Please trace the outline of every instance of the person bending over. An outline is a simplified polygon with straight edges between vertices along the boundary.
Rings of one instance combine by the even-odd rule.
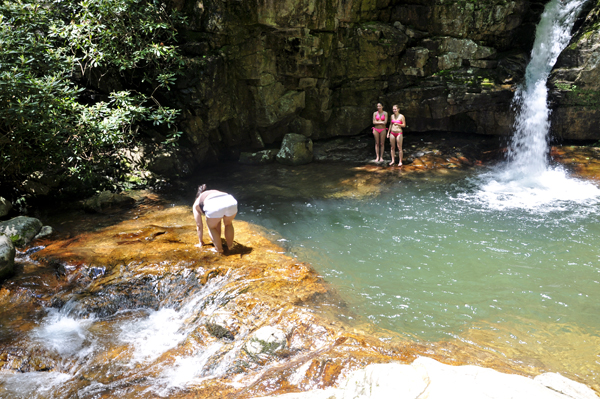
[[[217,252],[223,253],[223,249],[221,239],[221,221],[223,221],[224,229],[224,233],[228,249],[233,248],[234,232],[234,228],[232,223],[237,213],[237,202],[234,197],[229,194],[216,190],[206,190],[206,184],[202,184],[198,189],[193,207],[193,213],[196,222],[199,242],[196,246],[201,247],[204,245],[203,240],[203,232],[202,213],[206,218],[206,222],[208,229],[209,235]]]

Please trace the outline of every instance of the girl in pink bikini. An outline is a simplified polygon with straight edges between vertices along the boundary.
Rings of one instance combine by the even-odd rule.
[[[388,120],[388,113],[385,111],[383,111],[383,107],[381,103],[377,103],[377,111],[374,112],[373,117],[373,124],[374,126],[372,130],[375,138],[375,146],[376,158],[375,162],[383,162],[383,158],[385,142],[385,137],[386,127]]]
[[[392,160],[389,165],[393,165],[395,162],[395,147],[398,146],[398,155],[399,159],[398,166],[402,166],[403,153],[402,148],[403,138],[403,134],[402,127],[406,127],[405,117],[401,114],[399,114],[399,109],[397,105],[393,105],[393,114],[391,117],[391,121],[387,136],[390,140],[391,144],[391,156]]]

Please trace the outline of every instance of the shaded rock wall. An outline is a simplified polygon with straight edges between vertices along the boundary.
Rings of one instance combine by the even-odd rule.
[[[563,52],[557,61],[549,82],[550,88],[550,97],[553,110],[551,118],[552,126],[552,131],[557,137],[581,140],[600,140],[600,29],[600,2],[592,0],[587,4],[591,10],[579,21],[579,26],[569,46]]]
[[[286,133],[294,132],[316,139],[358,134],[369,126],[376,102],[383,102],[386,110],[391,111],[392,104],[398,104],[412,131],[444,130],[500,135],[508,135],[512,121],[509,109],[515,84],[521,80],[533,40],[535,26],[546,0],[487,0],[475,1],[419,0],[406,1],[394,0],[173,0],[173,5],[188,14],[190,23],[181,33],[183,50],[189,57],[185,76],[181,79],[171,101],[184,110],[181,125],[197,161],[204,164],[227,156],[236,157],[241,150],[258,149],[281,140]]]

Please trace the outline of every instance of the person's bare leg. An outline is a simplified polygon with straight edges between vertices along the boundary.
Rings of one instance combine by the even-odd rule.
[[[375,146],[376,158],[375,162],[379,162],[380,160],[380,151],[379,134],[377,131],[373,130],[373,133],[375,141]]]
[[[390,166],[394,164],[395,162],[395,152],[396,142],[396,138],[394,135],[390,134],[391,152],[391,161],[389,164]]]
[[[223,249],[221,239],[221,218],[206,218],[207,225],[209,234],[214,245],[218,253],[222,253]]]
[[[383,157],[385,149],[386,134],[386,130],[385,129],[380,133],[379,134],[380,138],[379,143],[380,147],[379,154],[379,162],[384,162]]]
[[[403,143],[403,135],[399,135],[397,139],[398,150],[399,154],[398,159],[399,157],[399,161],[398,165],[402,167],[403,153],[402,147]]]
[[[234,235],[233,219],[234,219],[236,215],[232,215],[234,216],[224,216],[223,219],[224,229],[224,233],[228,249],[230,249],[233,247]]]

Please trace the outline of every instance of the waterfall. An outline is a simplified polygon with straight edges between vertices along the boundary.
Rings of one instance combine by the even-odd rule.
[[[485,203],[488,207],[501,210],[513,208],[521,208],[536,212],[547,212],[568,207],[574,203],[596,202],[600,195],[600,189],[591,183],[570,177],[560,165],[550,167],[547,161],[548,145],[547,138],[550,127],[549,118],[550,113],[547,102],[547,81],[551,71],[559,55],[569,43],[576,18],[587,0],[551,0],[546,6],[536,31],[536,36],[530,62],[527,66],[524,83],[518,88],[513,101],[513,108],[517,110],[513,137],[508,149],[508,162],[498,166],[491,171],[480,176],[476,184],[478,188],[474,194],[465,194],[460,198]]]
[[[559,55],[569,43],[574,23],[583,6],[587,0],[552,0],[547,4],[537,27],[535,41],[530,62],[527,67],[524,84],[518,88],[513,101],[513,106],[518,110],[516,115],[514,136],[508,150],[508,157],[512,167],[523,175],[533,174],[538,175],[547,169],[546,157],[548,149],[547,136],[550,128],[547,98],[547,81],[550,73]]]

